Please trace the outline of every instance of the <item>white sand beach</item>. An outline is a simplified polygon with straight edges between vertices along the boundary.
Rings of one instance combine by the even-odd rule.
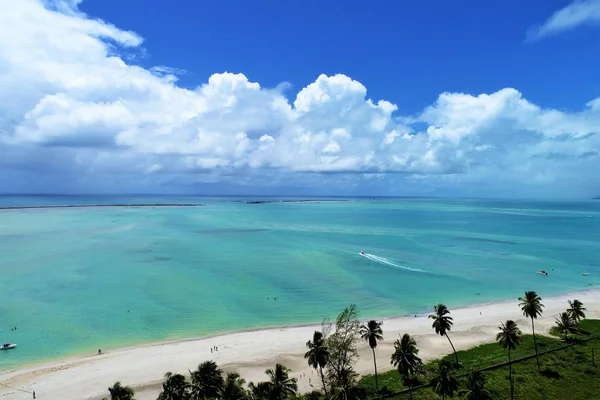
[[[311,383],[318,389],[319,381],[315,372],[307,364],[303,357],[306,350],[305,345],[319,325],[303,327],[294,327],[244,332],[212,337],[142,346],[111,351],[101,355],[89,355],[7,372],[0,373],[0,398],[9,400],[30,399],[34,389],[38,399],[62,399],[66,400],[99,399],[108,395],[107,388],[117,380],[136,389],[136,399],[141,400],[155,400],[160,389],[164,372],[185,373],[205,360],[213,360],[226,371],[236,370],[248,382],[266,380],[265,370],[280,362],[293,370],[292,376],[298,378],[299,388],[304,392],[312,390]],[[482,343],[493,341],[501,320],[514,319],[524,333],[531,333],[531,322],[523,317],[516,300],[451,310],[455,322],[451,337],[457,350],[469,348]],[[407,317],[383,319],[384,341],[377,346],[377,363],[380,371],[389,370],[394,341],[400,334],[409,333],[415,337],[423,360],[429,360],[449,353],[451,349],[446,339],[436,335],[431,328],[431,321],[425,315]],[[567,308],[567,300],[576,298],[582,301],[587,309],[587,318],[600,318],[600,290],[596,289],[552,298],[544,298],[544,316],[536,322],[536,332],[545,333],[554,324],[555,316]],[[372,352],[365,343],[360,345],[360,358],[355,369],[360,373],[372,373],[373,367]],[[218,346],[218,352],[211,353],[212,346]]]

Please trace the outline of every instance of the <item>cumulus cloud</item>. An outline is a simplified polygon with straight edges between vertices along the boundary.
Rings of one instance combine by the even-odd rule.
[[[600,24],[600,0],[575,0],[570,4],[563,8],[555,12],[541,25],[530,29],[527,35],[527,40],[532,41],[538,40],[545,37],[561,33],[585,25],[596,25]]]
[[[4,191],[42,190],[67,191],[117,191],[122,187],[150,191],[160,188],[214,186],[273,192],[284,187],[306,192],[351,193],[369,191],[381,194],[434,194],[440,191],[448,193],[531,195],[556,191],[587,195],[597,188],[598,178],[590,173],[599,169],[600,98],[589,102],[581,111],[572,113],[542,108],[528,101],[517,89],[507,88],[488,94],[442,93],[435,102],[416,115],[403,115],[391,101],[369,98],[366,86],[346,75],[321,75],[289,98],[280,87],[266,89],[241,73],[216,73],[192,90],[177,86],[177,76],[186,72],[163,65],[146,69],[125,60],[129,51],[140,51],[143,40],[139,35],[82,14],[76,7],[80,1],[0,0],[0,145],[0,164]]]

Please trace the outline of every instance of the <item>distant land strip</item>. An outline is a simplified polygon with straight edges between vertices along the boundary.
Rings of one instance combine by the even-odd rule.
[[[161,203],[152,204],[148,203],[142,203],[140,204],[85,204],[63,205],[42,205],[20,206],[0,206],[0,210],[25,209],[41,209],[64,208],[91,208],[110,207],[133,208],[164,207],[201,207],[205,204],[192,204],[186,203],[182,204],[178,203],[173,203],[169,204]]]
[[[349,201],[346,199],[307,199],[303,200],[237,200],[231,201],[235,203],[256,204],[282,203],[309,203],[332,202],[342,202]]]

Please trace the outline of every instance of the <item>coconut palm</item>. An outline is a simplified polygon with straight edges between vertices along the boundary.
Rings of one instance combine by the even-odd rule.
[[[190,371],[192,383],[192,398],[195,400],[199,400],[207,398],[216,398],[223,388],[224,382],[222,374],[222,370],[218,368],[217,364],[213,361],[206,361],[199,365],[196,371]]]
[[[244,400],[248,398],[247,393],[244,388],[245,380],[241,378],[239,374],[231,372],[226,375],[223,387],[219,394],[218,399],[221,400]]]
[[[252,400],[269,400],[271,397],[271,386],[270,382],[262,382],[255,384],[251,382],[249,385],[249,389]]]
[[[535,354],[536,354],[536,361],[538,370],[540,370],[539,358],[538,353],[535,332],[534,319],[542,315],[544,305],[541,302],[542,299],[539,297],[535,291],[526,291],[524,297],[519,298],[520,303],[519,304],[523,313],[523,315],[531,319],[533,337]]]
[[[568,334],[575,334],[581,332],[577,327],[577,321],[572,318],[571,314],[567,311],[560,314],[560,318],[556,318],[557,330],[562,333],[564,341],[568,340]]]
[[[459,393],[459,397],[463,397],[467,400],[492,400],[490,391],[485,388],[485,378],[484,374],[480,371],[474,370],[469,373],[467,377],[466,384],[466,389],[461,390]]]
[[[504,323],[499,327],[500,331],[497,335],[496,339],[503,348],[507,350],[508,354],[509,378],[510,383],[510,387],[511,399],[514,399],[514,388],[512,376],[512,365],[510,356],[511,350],[515,350],[522,342],[522,333],[515,322],[511,320],[507,320],[505,324]]]
[[[440,303],[440,304],[434,306],[434,312],[436,313],[428,317],[434,320],[432,326],[436,333],[442,336],[446,336],[453,350],[455,358],[456,365],[459,365],[459,362],[456,351],[451,340],[448,335],[452,327],[453,323],[453,318],[449,316],[450,312],[445,305]]]
[[[173,374],[170,372],[165,373],[165,380],[163,383],[163,389],[160,393],[157,400],[186,400],[190,399],[189,384],[184,376],[180,374]]]
[[[112,387],[108,388],[110,395],[110,400],[134,400],[134,390],[127,386],[122,386],[118,380]]]
[[[329,360],[330,354],[325,342],[324,335],[320,331],[315,331],[313,335],[313,340],[306,343],[306,346],[309,350],[305,353],[304,358],[308,360],[308,364],[312,367],[318,369],[322,382],[326,399],[328,396],[323,369],[327,364]]]
[[[362,400],[366,398],[366,395],[363,389],[356,383],[359,376],[352,368],[351,366],[345,366],[340,370],[339,379],[333,393],[332,398],[335,400],[339,399],[344,400]]]
[[[434,376],[431,381],[432,387],[435,393],[442,397],[442,399],[446,399],[446,396],[453,397],[455,392],[457,391],[459,387],[458,382],[454,376],[452,372],[451,364],[448,361],[444,360],[439,362],[438,370]]]
[[[404,383],[409,385],[409,389],[411,389],[409,379],[410,374],[415,374],[423,365],[422,361],[418,356],[418,350],[415,339],[408,334],[404,334],[399,341],[398,338],[394,343],[394,352],[391,357],[391,364],[397,367],[399,374],[403,377]],[[409,390],[409,395],[412,399],[412,391]]]
[[[383,333],[381,328],[382,322],[378,322],[374,320],[370,320],[367,324],[362,325],[360,328],[360,334],[362,339],[368,342],[372,350],[375,374],[376,389],[378,392],[378,380],[376,358],[375,353],[375,349],[379,340],[383,340]]]
[[[397,367],[399,373],[403,378],[404,382],[407,383],[409,379],[410,374],[414,374],[422,367],[422,361],[418,356],[419,351],[416,345],[415,339],[408,334],[404,334],[399,341],[398,338],[394,343],[394,352],[391,356],[391,364]]]
[[[583,303],[576,299],[572,301],[569,301],[569,305],[570,307],[571,308],[567,309],[567,312],[573,320],[575,320],[578,324],[581,320],[586,318],[584,311],[587,311],[587,309],[583,307]]]
[[[296,394],[297,390],[297,386],[296,379],[288,377],[291,370],[278,363],[277,363],[274,369],[269,369],[264,372],[269,376],[270,391],[271,395],[271,400],[282,400],[287,399],[291,396]]]

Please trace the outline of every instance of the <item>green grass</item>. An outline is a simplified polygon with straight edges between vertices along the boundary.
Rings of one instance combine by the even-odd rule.
[[[537,370],[535,358],[513,364],[513,373],[515,381],[515,398],[522,400],[538,399],[547,400],[585,400],[600,399],[600,320],[583,320],[580,327],[590,335],[578,335],[582,339],[592,336],[598,338],[589,342],[540,356],[542,374]],[[507,361],[507,353],[498,343],[489,343],[464,351],[457,352],[463,367],[456,374],[466,373],[470,369],[490,367]],[[510,399],[510,390],[507,365],[499,368],[485,372],[486,384],[494,399]],[[405,389],[396,370],[379,374],[379,385],[394,393]],[[531,335],[526,335],[522,344],[516,351],[511,352],[511,359],[516,359],[534,354],[533,339]],[[537,336],[539,352],[558,348],[566,344],[557,338]],[[430,388],[424,388],[413,392],[412,398],[416,400],[440,399]],[[428,375],[419,378],[422,383],[428,383],[437,365],[437,360],[426,363]],[[370,375],[361,378],[361,385],[368,389],[370,393],[374,392],[374,376]],[[391,399],[409,399],[408,394],[395,396]],[[592,366],[592,349],[594,349],[596,366]],[[460,388],[464,388],[464,378],[459,378]],[[453,361],[453,355],[447,355],[444,359]]]

